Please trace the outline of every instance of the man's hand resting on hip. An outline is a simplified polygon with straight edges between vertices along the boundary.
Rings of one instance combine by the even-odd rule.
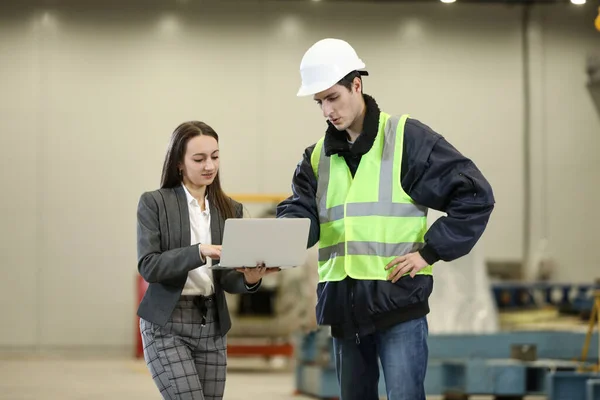
[[[410,272],[410,276],[414,278],[415,274],[429,265],[421,256],[418,252],[414,252],[401,256],[397,257],[385,266],[386,270],[392,270],[387,279],[395,283],[405,274]]]

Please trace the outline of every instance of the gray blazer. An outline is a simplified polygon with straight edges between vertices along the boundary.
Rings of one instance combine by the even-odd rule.
[[[186,281],[188,272],[204,264],[200,257],[198,245],[190,245],[190,231],[188,207],[185,192],[182,186],[170,189],[162,189],[142,194],[138,204],[137,217],[137,249],[139,274],[150,284],[138,308],[138,316],[148,321],[162,326],[166,324],[180,297]],[[243,274],[234,270],[217,271],[213,271],[214,284],[220,331],[223,336],[230,330],[231,322],[224,291],[231,293],[251,293],[258,289],[260,282],[248,290],[243,279]],[[224,219],[210,203],[212,244],[221,245],[223,236]],[[241,218],[243,214],[242,205],[232,200],[235,206],[237,218]]]

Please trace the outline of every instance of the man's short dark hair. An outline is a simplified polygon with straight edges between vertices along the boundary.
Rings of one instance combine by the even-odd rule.
[[[359,78],[362,83],[362,78],[360,73],[357,71],[352,71],[341,79],[337,84],[344,86],[344,87],[350,91],[352,87],[352,84],[355,78]],[[361,85],[361,89],[362,91],[362,87]]]

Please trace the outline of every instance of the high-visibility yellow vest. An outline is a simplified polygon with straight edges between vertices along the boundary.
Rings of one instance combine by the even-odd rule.
[[[386,280],[391,271],[385,270],[385,266],[396,257],[419,250],[424,244],[424,236],[427,229],[427,208],[416,204],[403,189],[400,181],[403,149],[404,127],[408,114],[397,118],[381,112],[377,136],[370,151],[363,156],[353,178],[344,158],[338,155],[326,156],[324,150],[324,137],[317,142],[311,157],[312,167],[318,182],[316,198],[320,221],[319,266],[318,270],[320,282],[343,280],[347,276],[361,280]],[[432,275],[432,266],[427,266],[417,274]]]

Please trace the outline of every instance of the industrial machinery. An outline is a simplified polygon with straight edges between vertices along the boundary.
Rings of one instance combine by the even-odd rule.
[[[597,309],[591,306],[600,300],[594,298],[594,291],[600,288],[597,284],[577,284],[538,282],[488,282],[481,250],[478,244],[471,254],[452,263],[440,263],[436,271],[444,285],[438,285],[430,300],[432,311],[429,315],[429,361],[425,384],[427,396],[464,399],[476,395],[485,395],[514,400],[533,395],[544,395],[549,400],[600,400],[600,375],[596,367],[600,358],[598,336],[593,330]],[[333,341],[327,328],[323,327],[309,334],[301,335],[296,352],[296,392],[322,399],[339,399],[339,389],[334,363]],[[566,318],[568,323],[546,323],[543,328],[530,323],[517,324],[509,330],[503,328],[499,321],[513,310],[531,309],[543,311],[550,308],[554,318]],[[590,310],[590,323],[586,324],[576,317],[563,317],[559,311],[568,308],[581,311]],[[380,397],[385,398],[385,383],[382,377],[379,383]],[[432,215],[428,223],[433,223],[438,216]],[[475,289],[467,291],[459,290],[466,286]]]
[[[600,350],[599,335],[594,328],[600,308],[600,291],[596,291],[589,323],[586,331],[576,326],[569,329],[560,329],[501,331],[493,333],[455,334],[434,334],[429,336],[429,364],[425,383],[427,395],[464,399],[474,395],[490,395],[499,398],[519,399],[532,395],[544,395],[549,400],[600,400]],[[340,397],[334,365],[332,340],[327,329],[323,328],[303,337],[297,351],[296,384],[297,392],[323,399],[332,399]],[[385,399],[385,385],[382,378],[379,385],[380,395]]]
[[[551,306],[557,308],[561,313],[579,315],[586,320],[589,318],[592,308],[594,299],[593,297],[594,291],[600,289],[600,283],[585,283],[579,284],[555,282],[516,282],[506,281],[504,282],[493,282],[491,286],[495,302],[499,310],[510,310],[538,308]]]
[[[307,260],[305,265],[263,278],[263,282],[258,292],[253,294],[243,295],[226,294],[232,320],[232,327],[228,335],[228,354],[233,355],[255,355],[267,357],[278,356],[292,357],[294,348],[292,343],[293,335],[314,325],[314,310],[316,303],[316,291],[306,291],[310,286],[310,282],[318,275],[316,271],[316,248],[307,250]]]
[[[277,356],[286,357],[289,361],[294,355],[293,334],[316,326],[314,319],[314,310],[316,305],[317,263],[317,247],[308,249],[304,265],[264,277],[260,288],[256,293],[244,295],[226,293],[226,295],[232,321],[232,327],[228,334],[228,356],[258,356],[269,360]],[[232,195],[235,199],[242,202],[247,208],[246,216],[275,217],[275,208],[277,203],[287,196],[284,195]]]
[[[429,341],[429,364],[425,382],[427,395],[464,398],[475,395],[487,395],[517,399],[532,395],[546,395],[548,400],[600,400],[600,373],[589,371],[578,372],[581,362],[573,358],[573,354],[579,354],[586,333],[562,331],[516,331],[490,334],[469,334],[431,335]],[[333,360],[333,345],[327,329],[322,329],[304,336],[297,351],[296,384],[297,392],[321,399],[339,399],[339,390]],[[591,337],[590,348],[592,355],[586,361],[598,363],[598,333]],[[385,385],[382,378],[379,384],[380,396],[385,397]]]

